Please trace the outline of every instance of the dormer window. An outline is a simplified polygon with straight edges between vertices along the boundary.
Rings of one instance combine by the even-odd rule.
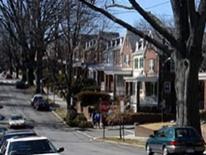
[[[155,64],[155,60],[154,59],[150,59],[149,62],[149,71],[153,71],[154,73]]]
[[[137,58],[135,59],[134,68],[137,69],[138,69],[139,65],[139,59]]]
[[[143,68],[144,61],[142,57],[140,59],[140,68]]]

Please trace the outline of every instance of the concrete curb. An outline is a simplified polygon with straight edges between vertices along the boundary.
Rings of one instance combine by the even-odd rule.
[[[120,142],[105,139],[102,139],[102,136],[101,138],[99,137],[95,137],[94,140],[97,141],[101,142],[105,142],[113,144],[118,144],[127,146],[131,146],[141,148],[145,148],[145,145],[144,144],[140,145],[142,144],[131,144],[121,141],[123,142],[119,141]],[[132,138],[131,140],[133,140]]]
[[[52,109],[53,116],[54,114],[56,118],[57,116],[57,119],[61,121],[62,123],[68,127],[69,127],[67,123],[54,111]]]

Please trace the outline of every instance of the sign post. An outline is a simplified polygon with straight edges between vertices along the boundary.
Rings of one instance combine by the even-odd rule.
[[[107,101],[101,101],[99,105],[99,109],[101,113],[102,118],[101,116],[102,123],[103,133],[103,140],[105,137],[105,125],[106,119],[105,121],[106,117],[105,114],[106,116],[106,112],[107,114],[110,108],[109,102]]]

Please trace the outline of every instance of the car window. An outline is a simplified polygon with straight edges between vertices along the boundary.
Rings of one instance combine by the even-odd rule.
[[[11,116],[11,120],[16,120],[23,119],[23,117],[21,116]]]
[[[165,130],[164,129],[160,129],[159,131],[158,129],[156,136],[159,137],[163,137],[165,134]]]
[[[173,130],[170,128],[168,128],[165,132],[165,136],[169,138],[172,138],[173,136]]]
[[[5,154],[7,145],[8,143],[6,140],[1,147],[1,153],[4,154]]]
[[[48,141],[50,140],[32,140],[28,141],[22,141],[12,142],[9,148],[9,153],[13,151],[18,152],[16,153],[21,153],[21,152],[25,154],[35,154],[52,153],[56,153],[57,151],[53,145]]]
[[[176,128],[175,134],[177,138],[184,138],[195,137],[199,137],[199,136],[195,130],[191,128],[178,128],[177,130]]]

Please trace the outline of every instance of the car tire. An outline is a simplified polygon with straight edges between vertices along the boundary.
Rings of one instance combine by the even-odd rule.
[[[195,155],[203,155],[205,153],[201,152],[196,152]]]
[[[151,149],[149,145],[146,146],[146,151],[147,155],[153,155],[154,154]]]
[[[168,152],[167,146],[166,148],[165,146],[162,150],[162,155],[170,155]]]

